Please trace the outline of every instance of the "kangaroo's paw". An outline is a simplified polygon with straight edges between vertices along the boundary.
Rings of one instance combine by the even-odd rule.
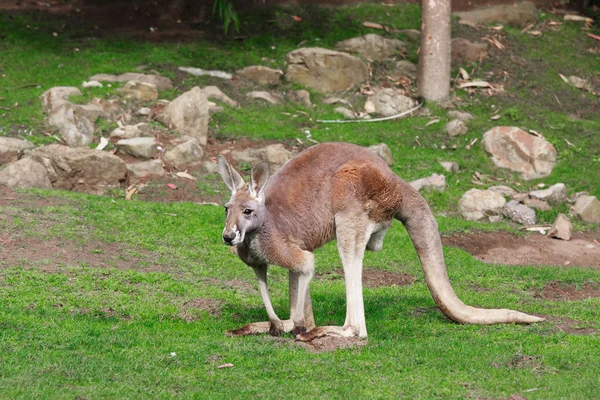
[[[309,342],[315,339],[322,337],[329,336],[345,338],[358,337],[358,331],[350,327],[326,326],[321,327],[317,327],[307,332],[296,335],[296,340],[304,342]]]

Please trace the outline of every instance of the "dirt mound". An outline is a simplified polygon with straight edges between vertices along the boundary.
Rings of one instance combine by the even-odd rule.
[[[552,282],[543,287],[541,292],[536,293],[534,297],[542,298],[549,300],[576,301],[591,298],[600,298],[600,284],[585,283],[579,290],[575,285],[558,282]]]
[[[490,263],[512,265],[540,265],[563,266],[579,266],[592,267],[600,270],[600,232],[588,232],[574,233],[571,241],[565,241],[554,239],[538,234],[533,234],[526,236],[520,236],[502,231],[495,232],[479,232],[467,234],[457,234],[442,237],[443,245],[461,248],[483,262]]]

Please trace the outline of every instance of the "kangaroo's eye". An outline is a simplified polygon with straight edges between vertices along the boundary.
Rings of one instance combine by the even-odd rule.
[[[243,214],[246,215],[251,215],[253,212],[253,210],[251,209],[244,209]]]

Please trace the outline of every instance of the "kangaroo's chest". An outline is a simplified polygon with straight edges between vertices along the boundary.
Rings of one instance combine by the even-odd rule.
[[[263,265],[268,263],[268,260],[260,243],[259,236],[250,234],[245,237],[246,238],[243,243],[239,245],[237,251],[239,256],[242,261],[251,266]]]

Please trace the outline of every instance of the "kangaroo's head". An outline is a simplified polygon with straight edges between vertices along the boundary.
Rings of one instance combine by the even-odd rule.
[[[231,197],[225,206],[226,218],[225,226],[222,237],[226,245],[234,246],[243,242],[246,234],[258,230],[262,225],[265,219],[266,210],[265,207],[264,190],[268,181],[270,176],[268,163],[262,162],[257,165],[252,169],[250,182],[247,186],[238,172],[233,168],[229,164],[223,157],[219,156],[218,162],[219,166],[219,172],[225,183],[231,191]]]

